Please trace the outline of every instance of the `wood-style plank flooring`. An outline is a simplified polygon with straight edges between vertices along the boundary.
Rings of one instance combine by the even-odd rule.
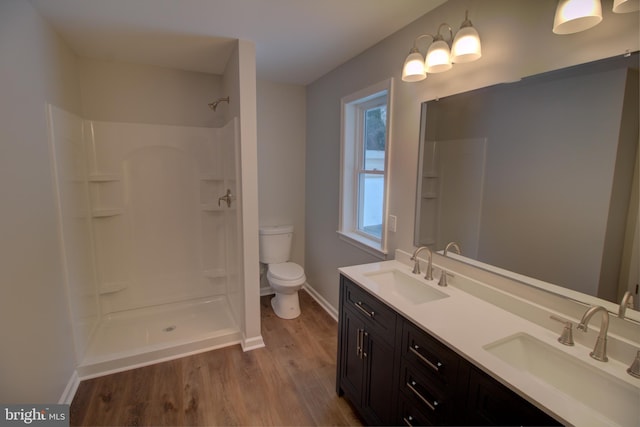
[[[262,336],[267,347],[244,353],[239,345],[212,351],[84,381],[80,384],[70,408],[70,424],[90,426],[128,426],[137,425],[160,426],[215,426],[255,425],[266,426],[343,425],[362,425],[361,421],[347,402],[336,395],[335,384],[337,341],[337,324],[306,292],[300,291],[300,299],[302,315],[295,320],[283,320],[274,315],[270,305],[270,296],[261,297]]]

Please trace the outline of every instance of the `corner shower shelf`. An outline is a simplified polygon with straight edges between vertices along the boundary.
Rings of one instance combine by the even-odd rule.
[[[116,282],[110,282],[104,283],[100,285],[99,294],[104,295],[116,293],[121,291],[127,288],[128,286],[127,282],[121,281]]]
[[[116,174],[100,174],[96,173],[94,174],[90,174],[88,178],[90,182],[107,182],[120,181],[120,176]]]
[[[428,192],[430,193],[424,193],[422,196],[423,199],[435,199],[437,198],[437,194],[432,192]]]
[[[111,209],[93,209],[92,212],[92,216],[95,218],[101,218],[114,216],[119,215],[123,213],[123,210],[118,208],[113,208]]]
[[[200,180],[205,181],[223,181],[223,179],[221,176],[217,175],[202,175],[201,177],[200,175]]]
[[[214,212],[222,212],[223,210],[230,209],[222,206],[218,206],[217,203],[203,203],[205,204],[201,204],[201,208],[203,211]]]

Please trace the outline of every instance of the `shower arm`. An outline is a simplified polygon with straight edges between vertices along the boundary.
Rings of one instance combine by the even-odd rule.
[[[215,112],[217,107],[220,102],[225,102],[229,103],[230,101],[230,97],[228,96],[220,98],[217,100],[208,104],[209,107]]]

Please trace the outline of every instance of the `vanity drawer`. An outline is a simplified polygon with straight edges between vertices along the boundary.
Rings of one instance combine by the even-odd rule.
[[[399,399],[399,405],[398,409],[400,418],[397,422],[398,425],[415,426],[420,426],[435,425],[436,421],[433,417],[426,414],[408,397],[401,393]]]
[[[380,338],[393,345],[394,341],[397,316],[394,311],[376,298],[355,284],[345,277],[341,275],[341,281],[344,287],[343,292],[343,299],[342,303],[346,309],[357,314],[360,318],[364,319],[366,327],[374,330],[380,334]]]
[[[425,376],[438,382],[442,388],[454,387],[458,373],[460,358],[457,354],[432,337],[409,322],[405,322],[403,327],[402,354],[403,359],[415,367]]]
[[[402,364],[402,372],[400,380],[400,392],[401,410],[408,410],[407,414],[402,414],[403,418],[402,422],[405,422],[404,418],[409,414],[421,420],[412,424],[417,425],[417,424],[438,425],[447,424],[452,421],[454,401],[454,390],[443,389],[439,383],[424,375],[412,365],[404,362]]]

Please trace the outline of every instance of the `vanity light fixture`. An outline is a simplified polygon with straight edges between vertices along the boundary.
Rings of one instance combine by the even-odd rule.
[[[481,45],[479,35],[468,18],[468,11],[466,11],[464,20],[461,25],[459,30],[454,37],[452,28],[446,22],[439,25],[436,35],[424,34],[417,37],[404,63],[402,75],[402,80],[406,82],[414,82],[424,80],[428,73],[437,73],[446,71],[452,68],[452,63],[462,63],[475,61],[481,57]],[[417,47],[417,41],[428,36],[432,41],[424,59]],[[445,39],[441,32],[443,27],[449,30],[449,40]]]
[[[602,6],[600,0],[559,0],[556,10],[553,28],[553,33],[562,35],[575,33],[586,30],[593,27],[602,21]],[[640,11],[640,0],[614,0],[612,9],[614,13],[625,13]]]
[[[612,9],[614,13],[626,13],[635,12],[640,10],[640,0],[614,0],[613,5],[613,9]]]
[[[556,34],[570,34],[586,30],[596,25],[602,21],[602,9],[600,0],[560,0],[557,7],[554,20],[553,32]]]

